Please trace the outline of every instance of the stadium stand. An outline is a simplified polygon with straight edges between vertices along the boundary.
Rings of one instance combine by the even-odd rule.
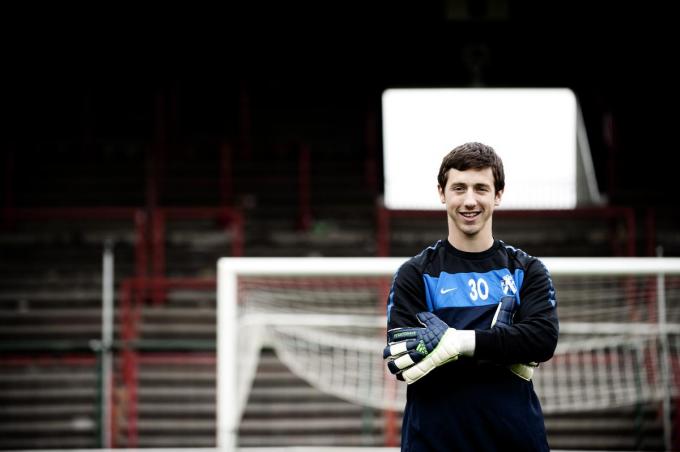
[[[254,68],[219,48],[205,60],[227,61],[227,69],[217,71],[187,63],[191,75],[174,84],[161,80],[137,80],[143,69],[113,60],[95,70],[88,54],[85,75],[65,74],[7,84],[6,118],[0,167],[0,449],[96,448],[103,445],[103,430],[110,430],[112,447],[215,446],[215,263],[220,256],[410,256],[445,234],[442,218],[425,212],[387,212],[381,206],[380,122],[376,107],[383,87],[426,84],[469,86],[471,73],[459,56],[470,50],[468,36],[484,36],[499,18],[502,32],[488,46],[496,51],[491,82],[500,85],[570,85],[581,97],[598,168],[611,207],[595,211],[543,212],[541,216],[499,213],[497,236],[538,256],[654,256],[661,245],[665,256],[680,256],[679,213],[675,203],[674,166],[638,153],[670,149],[671,139],[654,145],[659,128],[648,102],[665,96],[656,94],[659,61],[636,64],[633,45],[622,46],[624,58],[605,45],[566,47],[542,38],[536,19],[518,23],[527,34],[509,33],[496,9],[502,2],[476,2],[477,10],[465,13],[456,2],[430,3],[450,6],[446,20],[432,24],[433,9],[415,15],[429,25],[407,34],[400,25],[387,41],[335,52],[290,58],[286,30],[271,43],[274,55],[250,55],[267,63]],[[394,445],[399,433],[385,423],[384,414],[321,393],[288,369],[268,347],[261,358],[239,434],[243,446]],[[551,445],[554,449],[664,450],[659,404],[546,416]],[[102,252],[105,241],[114,243],[116,303],[111,425],[101,425],[100,374]],[[614,111],[620,129],[599,130]],[[592,16],[559,4],[559,15]],[[628,102],[630,86],[647,83],[645,90]],[[46,75],[48,63],[30,53],[43,66],[34,73]],[[519,54],[535,40],[536,51]],[[534,8],[513,2],[514,11]],[[402,19],[413,18],[410,2]],[[563,36],[575,35],[573,21]],[[64,61],[48,59],[56,67],[65,67]],[[646,109],[633,104],[644,96]],[[597,27],[613,43],[619,36],[605,33]],[[649,49],[663,49],[657,41]]]
[[[116,279],[122,279],[134,272],[134,225],[131,221],[63,218],[54,210],[54,217],[37,220],[18,220],[0,233],[2,276],[0,283],[0,427],[0,448],[9,449],[68,447],[75,448],[95,447],[98,443],[99,378],[96,343],[101,338],[102,318],[102,245],[106,239],[115,239],[117,256]]]
[[[101,253],[104,240],[115,241],[118,310],[116,337],[120,342],[114,381],[114,445],[121,447],[159,447],[214,446],[215,437],[215,332],[214,263],[218,257],[234,254],[233,237],[216,215],[208,214],[203,218],[164,217],[161,239],[154,238],[153,219],[140,229],[129,210],[124,221],[114,209],[36,210],[16,208],[2,232],[1,336],[3,348],[0,397],[1,448],[95,447],[99,444],[97,366],[92,342],[101,334]],[[312,220],[305,231],[299,224],[297,195],[268,199],[271,192],[280,192],[299,177],[299,166],[291,164],[285,177],[240,182],[257,198],[257,205],[246,211],[244,256],[376,255],[375,202],[351,169],[364,166],[360,155],[344,154],[334,165],[331,154],[320,154],[324,163],[316,165],[310,183]],[[241,443],[250,446],[289,445],[384,445],[386,436],[384,415],[322,394],[287,369],[271,351],[265,348],[240,430]],[[585,448],[659,450],[662,444],[657,406],[597,413],[547,416],[551,444],[556,448],[581,449]],[[599,255],[626,254],[626,223],[581,222],[577,222],[513,219],[502,231],[509,241],[528,242],[538,255],[581,255],[584,250],[571,248],[584,236],[591,237]],[[440,219],[417,214],[415,218],[398,219],[389,236],[393,254],[411,255],[426,237],[440,238]],[[165,285],[158,302],[151,287],[135,286],[134,279],[148,270],[147,276],[175,279],[176,285]],[[154,239],[163,246],[161,272],[154,275]],[[84,200],[59,194],[60,206],[76,205]],[[607,228],[624,232],[613,249]],[[21,204],[36,205],[43,199],[31,200],[24,192]],[[126,315],[125,297],[138,301]],[[140,259],[139,242],[152,250]],[[194,178],[213,165],[200,165]],[[265,216],[276,205],[279,215]],[[131,317],[135,331],[126,331]],[[210,198],[197,196],[197,202],[207,202]],[[551,237],[538,233],[549,228]],[[187,193],[183,203],[193,205]],[[55,197],[60,187],[51,187]]]

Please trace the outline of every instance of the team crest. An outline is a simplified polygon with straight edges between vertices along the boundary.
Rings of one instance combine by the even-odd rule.
[[[513,295],[517,293],[517,288],[514,281],[513,277],[510,275],[504,275],[501,281],[501,287],[504,294],[504,295],[508,295],[509,291],[511,291]]]

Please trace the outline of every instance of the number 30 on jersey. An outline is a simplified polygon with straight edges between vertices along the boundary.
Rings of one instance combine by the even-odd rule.
[[[468,280],[468,285],[470,288],[469,296],[472,301],[482,300],[486,300],[489,295],[489,288],[488,284],[485,279],[480,277],[475,280],[473,277]]]

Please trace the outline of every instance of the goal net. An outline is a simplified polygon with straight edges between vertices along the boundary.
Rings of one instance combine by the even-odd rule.
[[[393,274],[406,258],[223,258],[218,264],[218,338],[217,445],[226,449],[235,447],[238,427],[255,374],[261,349],[268,346],[292,372],[318,390],[358,405],[386,410],[402,411],[405,403],[406,384],[399,382],[387,371],[382,358],[382,350],[385,344],[386,300]],[[679,376],[673,372],[680,360],[680,258],[544,258],[556,288],[560,321],[560,338],[554,358],[539,367],[534,375],[534,385],[546,413],[607,409],[657,401],[668,405],[677,390]]]

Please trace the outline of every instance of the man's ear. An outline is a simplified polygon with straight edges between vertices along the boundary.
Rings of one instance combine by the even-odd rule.
[[[441,203],[444,204],[446,202],[443,189],[438,183],[437,187],[440,198]]]
[[[500,190],[496,192],[495,197],[494,205],[497,206],[499,206],[501,202],[502,196],[504,192],[504,190]]]

